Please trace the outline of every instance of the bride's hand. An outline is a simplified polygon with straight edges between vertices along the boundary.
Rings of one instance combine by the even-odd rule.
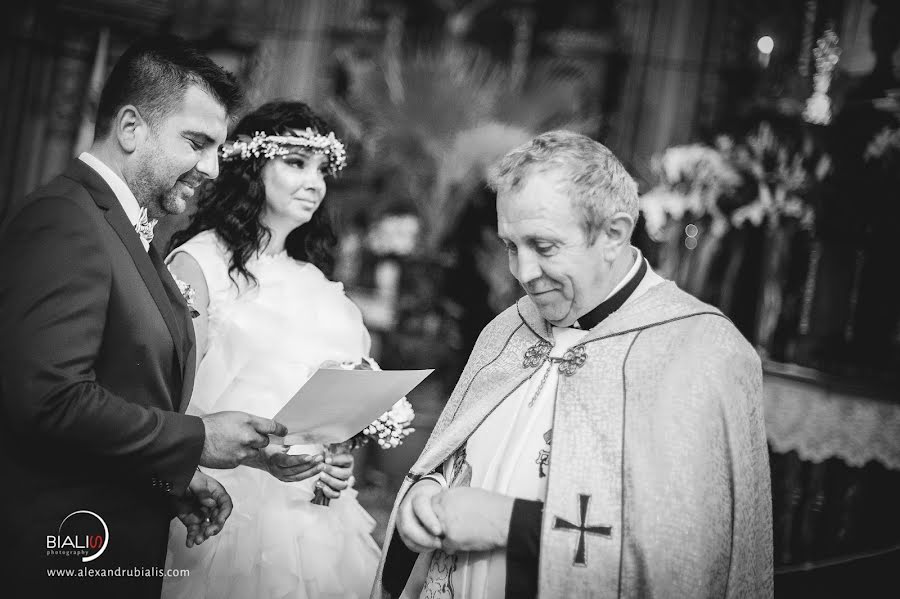
[[[265,465],[265,469],[277,479],[284,482],[296,482],[304,480],[323,472],[326,468],[323,455],[308,455],[304,454],[296,455],[291,455],[287,453],[289,446],[270,446],[260,451],[260,455]]]
[[[325,468],[316,484],[329,499],[336,499],[340,496],[340,492],[348,488],[353,469],[354,459],[350,452],[330,454],[326,461]]]

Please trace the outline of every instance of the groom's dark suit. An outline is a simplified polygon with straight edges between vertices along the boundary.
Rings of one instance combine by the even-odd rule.
[[[64,174],[32,194],[4,228],[0,244],[0,461],[0,521],[5,545],[14,556],[0,560],[13,578],[31,577],[29,596],[38,597],[44,585],[53,584],[44,570],[58,567],[127,568],[163,567],[173,496],[184,492],[198,464],[205,439],[202,420],[184,414],[192,388],[195,362],[193,329],[185,301],[155,248],[147,252],[113,191],[91,167],[76,159]],[[80,558],[48,556],[48,535],[63,536],[81,526],[85,534],[97,530],[98,520],[84,514],[72,518],[61,531],[62,519],[80,509],[99,514],[108,526],[108,545],[101,557],[86,563]],[[63,587],[96,584],[94,596],[159,596],[161,577],[128,577],[117,579],[65,579]],[[0,587],[6,592],[10,578],[2,577]]]

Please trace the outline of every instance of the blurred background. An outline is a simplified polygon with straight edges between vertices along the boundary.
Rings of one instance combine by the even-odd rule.
[[[642,211],[634,242],[662,275],[725,312],[759,351],[765,370],[765,410],[772,465],[777,596],[899,596],[894,576],[900,542],[900,285],[896,284],[900,214],[900,0],[46,0],[4,7],[0,60],[0,217],[90,145],[99,91],[112,64],[128,44],[144,33],[173,32],[193,41],[246,84],[251,107],[276,98],[301,98],[327,117],[348,146],[349,166],[329,187],[329,201],[339,214],[340,254],[336,276],[360,306],[375,339],[373,355],[384,368],[436,368],[436,372],[409,397],[417,411],[416,432],[398,449],[365,448],[356,458],[361,501],[375,515],[379,542],[397,487],[425,441],[482,327],[523,293],[507,270],[505,251],[496,238],[495,198],[484,186],[485,168],[514,146],[552,127],[580,131],[608,145],[640,183]],[[160,223],[156,234],[162,243],[185,224],[186,215]]]

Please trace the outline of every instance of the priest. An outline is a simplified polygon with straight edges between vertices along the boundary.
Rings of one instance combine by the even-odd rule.
[[[485,327],[426,447],[401,486],[387,529],[385,547],[371,597],[400,597],[416,564],[425,572],[423,589],[406,589],[405,597],[482,599],[507,598],[651,597],[773,597],[772,531],[769,465],[761,402],[761,366],[756,353],[727,318],[657,275],[630,241],[639,209],[636,183],[606,147],[584,136],[560,130],[540,135],[506,155],[494,169],[489,182],[497,193],[498,233],[508,252],[510,269],[527,294]]]

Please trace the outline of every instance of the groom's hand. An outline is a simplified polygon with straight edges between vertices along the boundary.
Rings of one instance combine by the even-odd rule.
[[[441,492],[443,488],[437,481],[425,479],[414,484],[402,502],[398,511],[396,527],[401,538],[407,547],[414,552],[420,553],[440,548],[443,528],[432,506],[432,498]]]
[[[200,465],[212,468],[233,468],[241,464],[258,458],[259,449],[266,447],[269,442],[268,434],[283,437],[288,433],[286,427],[272,420],[237,411],[228,411],[210,414],[202,418],[205,429],[205,439],[200,461]]]
[[[207,539],[221,531],[233,508],[232,501],[224,487],[215,479],[197,470],[189,484],[185,495],[176,499],[177,516],[187,528],[186,546],[190,547],[201,544]]]

